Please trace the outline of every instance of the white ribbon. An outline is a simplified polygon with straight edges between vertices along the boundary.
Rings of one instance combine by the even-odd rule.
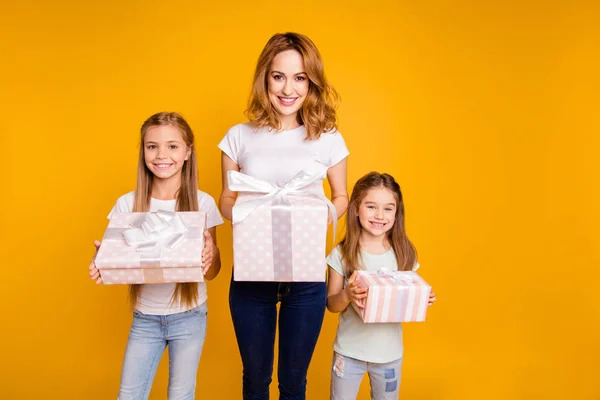
[[[282,248],[286,250],[279,252],[273,252],[275,268],[274,281],[293,281],[293,266],[291,253],[292,245],[291,231],[292,227],[292,207],[288,196],[311,196],[322,200],[328,207],[333,218],[333,231],[334,243],[337,227],[337,215],[334,205],[326,198],[322,192],[310,187],[316,183],[320,184],[326,176],[327,167],[320,163],[315,162],[308,168],[299,173],[283,186],[278,186],[257,178],[234,171],[228,171],[228,185],[230,190],[240,192],[262,193],[262,196],[235,204],[232,213],[232,224],[238,224],[246,219],[254,210],[263,205],[269,205],[272,218],[272,232],[287,242]]]
[[[182,218],[174,212],[170,211],[160,210],[158,212],[145,214],[143,220],[139,221],[136,228],[125,230],[123,236],[129,246],[136,247],[136,250],[142,252],[153,252],[162,247],[173,248],[184,238],[187,228]]]
[[[328,207],[331,213],[333,221],[333,239],[334,243],[337,229],[337,214],[334,204],[320,191],[308,188],[313,184],[321,181],[326,177],[327,167],[323,164],[314,162],[312,166],[300,172],[283,186],[278,186],[266,181],[235,171],[228,171],[228,185],[231,191],[261,193],[264,195],[254,199],[240,203],[235,205],[232,212],[232,224],[239,223],[246,219],[254,210],[263,205],[270,204],[277,206],[287,207],[291,211],[288,195],[304,196],[309,195],[317,198],[323,201]]]
[[[410,274],[406,274],[401,271],[392,271],[385,267],[381,267],[377,272],[377,276],[381,278],[390,278],[398,283],[406,283],[406,284],[414,282],[415,280]]]

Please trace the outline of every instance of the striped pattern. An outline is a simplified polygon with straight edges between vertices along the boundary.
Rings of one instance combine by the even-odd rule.
[[[362,301],[365,306],[362,310],[353,303],[354,307],[365,323],[408,322],[421,322],[425,321],[431,287],[414,271],[394,271],[391,276],[379,276],[377,272],[357,271],[357,279],[368,287],[367,297]],[[409,276],[413,281],[405,282],[393,278],[402,275]]]

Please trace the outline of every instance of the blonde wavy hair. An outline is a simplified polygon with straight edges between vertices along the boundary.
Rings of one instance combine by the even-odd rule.
[[[150,128],[158,126],[173,126],[181,132],[184,143],[191,150],[188,160],[184,161],[181,173],[181,185],[176,195],[176,211],[198,211],[198,178],[196,158],[194,146],[194,135],[190,126],[180,114],[172,112],[160,112],[149,117],[143,124],[141,128],[141,137],[138,164],[137,184],[134,201],[133,212],[149,212],[154,174],[146,166],[144,154],[145,149],[144,140],[146,134]],[[183,306],[190,307],[198,301],[198,283],[177,283],[171,302],[178,302]],[[129,285],[129,297],[131,305],[135,308],[140,293],[141,285]]]
[[[268,98],[268,79],[270,67],[275,56],[282,52],[289,50],[295,50],[302,56],[305,70],[309,80],[309,90],[301,108],[297,115],[297,123],[305,126],[307,133],[307,141],[319,138],[321,134],[337,129],[335,109],[339,100],[339,96],[333,87],[328,82],[325,76],[323,64],[320,53],[315,45],[306,35],[289,32],[281,34],[275,34],[267,43],[259,57],[254,76],[254,81],[248,107],[245,113],[248,119],[258,128],[267,126],[278,130],[281,129],[281,122],[275,109]]]

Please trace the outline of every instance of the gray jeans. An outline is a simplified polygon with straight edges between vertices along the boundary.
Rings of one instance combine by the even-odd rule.
[[[334,352],[332,366],[330,400],[355,400],[359,390],[361,382],[365,373],[369,375],[371,390],[371,400],[397,400],[399,395],[402,358],[386,363],[372,363],[359,360],[344,356]]]

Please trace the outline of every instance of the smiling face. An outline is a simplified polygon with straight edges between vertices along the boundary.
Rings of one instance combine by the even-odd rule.
[[[296,121],[297,113],[301,108],[309,89],[309,80],[304,68],[304,63],[301,54],[295,50],[287,50],[278,54],[273,58],[267,79],[268,93],[269,99],[276,111],[281,121],[283,129],[289,129],[294,128],[298,125]]]
[[[362,228],[361,235],[366,235],[379,238],[384,236],[393,226],[396,218],[397,202],[393,192],[384,187],[370,188],[358,207],[358,217]]]
[[[144,159],[146,165],[156,178],[164,180],[176,179],[181,180],[181,173],[184,163],[190,157],[191,149],[185,143],[180,130],[171,125],[162,125],[160,126],[153,126],[148,129],[144,136]]]

